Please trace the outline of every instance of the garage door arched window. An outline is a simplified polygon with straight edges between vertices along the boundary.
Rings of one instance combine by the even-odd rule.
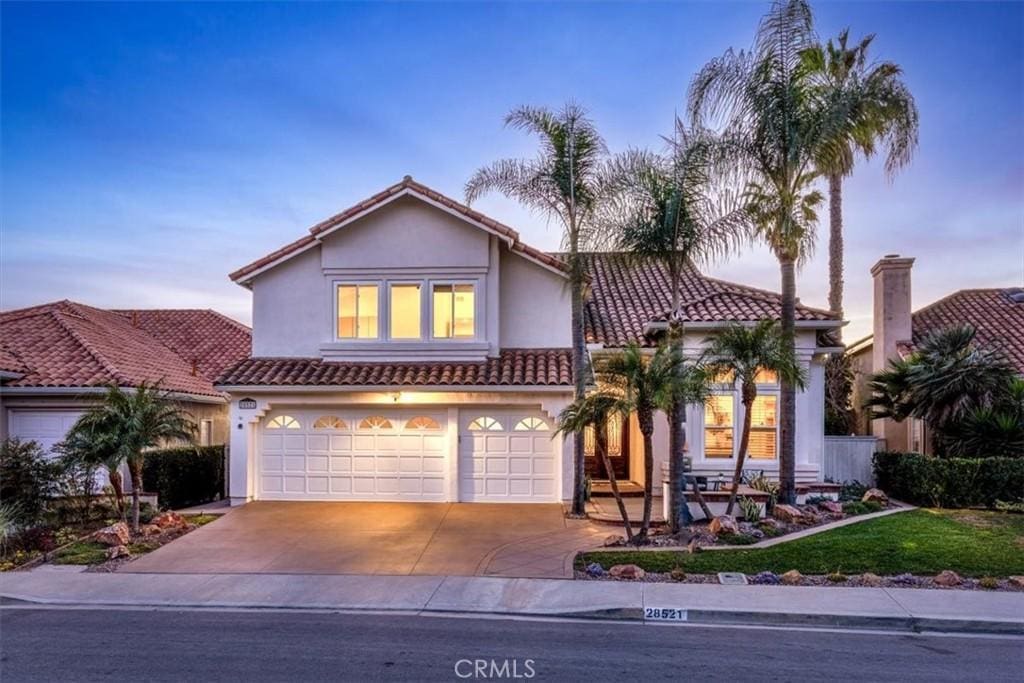
[[[338,416],[328,415],[317,418],[313,425],[313,429],[338,430],[343,430],[348,429],[348,424]]]
[[[434,419],[428,416],[417,416],[410,419],[406,424],[406,429],[427,430],[437,430],[441,428],[440,424]]]
[[[469,423],[468,428],[471,431],[502,431],[504,428],[498,420],[489,416],[481,416]]]
[[[281,415],[273,418],[267,423],[267,429],[300,429],[301,425],[297,419],[288,415]]]
[[[535,417],[527,417],[522,419],[515,425],[514,430],[517,431],[549,431],[549,426],[543,419]]]
[[[359,429],[392,429],[392,423],[385,417],[378,415],[365,417],[359,424]]]

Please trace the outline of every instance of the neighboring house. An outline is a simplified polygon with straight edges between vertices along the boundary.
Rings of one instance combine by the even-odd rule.
[[[852,361],[855,374],[853,403],[857,416],[856,424],[859,433],[870,434],[884,440],[884,448],[891,450],[929,452],[929,437],[922,422],[913,418],[900,422],[889,419],[871,420],[869,412],[862,406],[871,397],[868,385],[871,375],[882,370],[891,359],[907,357],[924,337],[939,330],[957,325],[970,324],[976,329],[978,343],[1001,347],[1019,373],[1024,377],[1024,287],[959,290],[917,311],[913,311],[911,292],[911,271],[915,259],[888,254],[870,269],[874,280],[874,303],[873,334],[850,345],[847,352]]]
[[[84,410],[98,398],[112,382],[127,388],[158,381],[182,401],[197,423],[197,435],[201,444],[224,444],[228,438],[228,397],[211,383],[219,373],[250,354],[250,331],[246,326],[211,310],[104,310],[69,301],[58,302],[0,313],[0,436],[37,441],[47,450],[60,441]]]
[[[371,500],[556,502],[571,497],[572,440],[551,439],[558,413],[572,401],[570,301],[565,261],[524,244],[514,230],[408,178],[312,228],[308,234],[230,275],[233,281],[253,291],[253,356],[227,370],[215,384],[232,397],[230,492],[233,504],[253,500]],[[617,255],[593,253],[587,256],[589,284],[585,316],[590,354],[612,353],[632,341],[651,347],[664,329],[671,302],[668,276],[656,265],[625,265]],[[818,481],[822,456],[824,399],[823,362],[826,354],[840,351],[827,333],[843,323],[827,312],[798,306],[798,357],[809,373],[809,387],[797,397],[797,477],[803,481]],[[686,321],[686,350],[698,355],[706,335],[727,324],[779,317],[779,295],[705,277],[694,270],[685,277],[682,313]],[[731,473],[743,417],[736,389],[721,385],[707,406],[690,406],[687,412],[688,450],[697,474]],[[777,473],[777,382],[767,375],[756,410],[749,468]],[[642,483],[641,446],[634,420],[608,425],[609,449],[619,475]],[[655,442],[658,460],[667,460],[667,422],[659,418]],[[601,477],[592,434],[588,436],[588,470]]]

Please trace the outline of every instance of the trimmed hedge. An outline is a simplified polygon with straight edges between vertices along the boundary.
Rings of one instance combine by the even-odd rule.
[[[220,446],[172,448],[152,451],[145,454],[143,473],[144,490],[158,493],[160,507],[175,509],[214,501],[222,497],[224,488],[225,466],[225,446]]]
[[[873,459],[877,485],[893,498],[917,505],[950,508],[983,507],[994,508],[996,501],[1011,502],[1024,501],[1024,458],[938,458],[915,453],[877,452]]]

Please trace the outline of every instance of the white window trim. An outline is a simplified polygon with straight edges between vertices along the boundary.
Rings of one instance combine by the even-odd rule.
[[[771,458],[764,458],[754,457],[748,452],[745,463],[774,463],[778,464],[780,461],[779,455],[781,442],[780,437],[780,429],[781,425],[779,420],[781,399],[780,394],[779,385],[758,385],[758,391],[755,400],[764,396],[774,396],[776,401],[777,420],[774,427],[775,437],[775,457]],[[755,429],[753,423],[751,426],[751,434]],[[776,387],[764,390],[761,387]],[[740,404],[740,411],[744,410],[742,404]]]
[[[736,459],[739,445],[738,438],[742,423],[742,405],[739,400],[738,390],[732,389],[722,389],[717,387],[727,385],[715,385],[716,388],[711,391],[711,396],[731,396],[733,403],[732,446],[732,453],[728,456],[709,456],[707,452],[708,445],[707,434],[708,429],[716,429],[716,427],[707,425],[706,421],[708,409],[707,402],[702,407],[701,419],[702,439],[702,448],[701,459],[709,463],[731,462]]]
[[[380,343],[384,337],[381,333],[381,326],[382,320],[388,328],[390,322],[387,316],[388,300],[390,292],[387,281],[381,280],[346,280],[332,280],[332,298],[333,304],[332,313],[334,341],[348,344],[373,344]],[[339,305],[339,289],[343,286],[366,286],[368,285],[376,285],[378,294],[377,299],[377,336],[372,338],[348,337],[341,337],[339,327],[340,312]],[[356,314],[358,336],[358,307]]]
[[[399,343],[421,343],[428,340],[429,327],[424,325],[424,311],[429,308],[429,298],[424,293],[429,287],[429,282],[421,279],[389,279],[383,281],[387,294],[386,301],[383,306],[386,311],[386,334],[378,337],[378,340]],[[414,285],[419,287],[420,297],[420,335],[416,338],[395,338],[391,336],[391,313],[390,308],[392,287]]]
[[[199,426],[200,446],[209,446],[213,445],[213,419],[204,418],[199,420]],[[205,426],[205,439],[203,432]]]
[[[481,314],[481,299],[479,295],[481,291],[480,281],[476,279],[430,279],[428,287],[429,291],[427,299],[427,305],[429,318],[428,329],[429,334],[428,341],[451,344],[475,342],[480,340]],[[434,313],[433,298],[434,286],[444,286],[471,285],[473,289],[474,303],[474,333],[472,337],[434,337]]]

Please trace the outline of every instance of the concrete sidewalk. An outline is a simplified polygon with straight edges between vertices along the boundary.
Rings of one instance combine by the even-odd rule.
[[[921,631],[980,632],[1024,635],[1024,593],[913,589],[703,585],[466,577],[237,574],[104,574],[51,569],[0,574],[0,596],[10,599],[57,605],[148,606],[195,608],[267,608],[396,611],[416,613],[466,613],[520,616],[552,616],[644,620],[647,608],[685,609],[685,621],[695,623],[756,624]]]

